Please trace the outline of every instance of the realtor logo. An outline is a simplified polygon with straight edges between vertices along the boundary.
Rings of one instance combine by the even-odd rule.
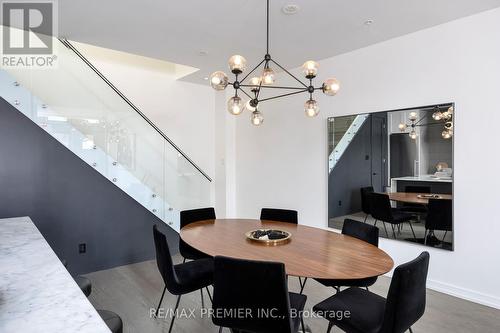
[[[57,58],[54,53],[53,36],[57,35],[55,20],[55,3],[52,1],[35,1],[26,2],[20,1],[4,1],[1,3],[2,33],[2,66],[13,67],[54,67],[54,62]]]

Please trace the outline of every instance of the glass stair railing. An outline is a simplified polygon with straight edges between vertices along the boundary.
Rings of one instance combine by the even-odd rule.
[[[6,100],[43,129],[109,180],[174,229],[179,232],[179,211],[186,209],[209,206],[211,202],[211,178],[187,156],[159,129],[66,40],[60,40],[65,45],[58,48],[57,57],[57,67],[49,69],[0,68],[0,96]],[[60,42],[55,38],[54,43]]]
[[[351,117],[353,119],[345,118],[350,124],[346,125],[346,130],[345,128],[341,131],[336,130],[334,131],[338,138],[333,143],[333,148],[329,156],[329,172],[330,174],[342,156],[361,127],[369,116],[370,115],[359,115]],[[340,132],[340,136],[336,134]]]

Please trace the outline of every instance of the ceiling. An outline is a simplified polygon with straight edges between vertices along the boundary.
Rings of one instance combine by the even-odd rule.
[[[202,83],[204,78],[217,69],[227,70],[227,59],[234,54],[240,54],[246,57],[250,65],[259,63],[265,52],[265,0],[184,0],[180,1],[162,0],[81,0],[59,0],[59,34],[68,39],[196,67],[199,71],[184,78],[188,81]],[[271,55],[285,67],[292,68],[299,66],[307,59],[319,60],[456,19],[500,6],[499,0],[271,0]],[[285,15],[281,10],[284,5],[292,3],[299,5],[300,9],[296,15]],[[365,25],[366,20],[373,20],[373,24]]]

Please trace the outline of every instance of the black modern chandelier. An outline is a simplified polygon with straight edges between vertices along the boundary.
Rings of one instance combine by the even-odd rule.
[[[246,109],[252,112],[251,117],[252,124],[257,126],[263,123],[263,115],[259,109],[262,102],[303,93],[309,94],[309,98],[304,105],[306,115],[309,117],[314,117],[318,115],[319,111],[318,103],[313,97],[313,93],[320,89],[326,95],[333,96],[339,91],[340,85],[337,79],[333,78],[328,79],[319,87],[313,86],[313,80],[317,75],[319,64],[314,61],[306,61],[301,68],[307,81],[304,82],[291,73],[271,57],[269,50],[269,0],[267,0],[267,36],[266,53],[263,60],[249,72],[244,77],[243,74],[246,69],[246,59],[240,55],[233,55],[228,62],[230,71],[235,75],[234,81],[230,82],[227,75],[221,71],[214,72],[210,77],[210,84],[215,90],[222,91],[230,84],[235,90],[235,95],[228,100],[228,111],[234,115],[239,115]],[[283,71],[296,81],[298,82],[297,86],[279,86],[275,85],[276,72],[272,69],[272,65]],[[261,94],[262,89],[284,90],[289,91],[273,96],[264,98]],[[239,95],[239,91],[249,99],[245,103]],[[255,76],[250,76],[255,73]]]

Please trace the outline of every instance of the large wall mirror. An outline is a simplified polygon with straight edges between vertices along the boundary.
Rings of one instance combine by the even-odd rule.
[[[417,243],[427,246],[449,250],[453,250],[453,206],[452,202],[453,188],[453,143],[454,103],[443,104],[392,111],[328,118],[328,208],[329,226],[341,230],[345,219],[353,219],[379,227],[381,237]]]

